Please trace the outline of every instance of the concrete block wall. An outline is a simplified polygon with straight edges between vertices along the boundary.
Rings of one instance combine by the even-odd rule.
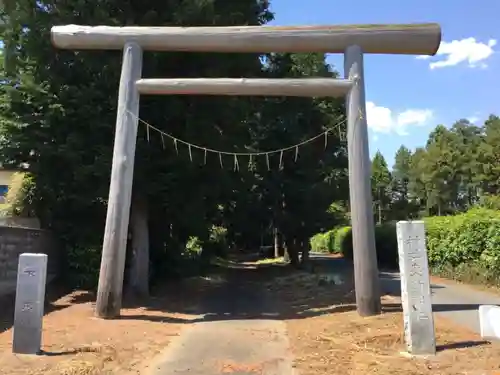
[[[48,255],[48,274],[57,275],[58,267],[58,253],[55,242],[50,232],[44,230],[14,227],[0,226],[0,282],[14,282],[17,278],[18,259],[21,253],[44,253]]]

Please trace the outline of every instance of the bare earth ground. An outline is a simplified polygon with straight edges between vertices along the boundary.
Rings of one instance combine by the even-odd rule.
[[[500,374],[500,345],[485,342],[476,334],[438,317],[436,321],[438,353],[435,357],[426,359],[411,359],[400,354],[404,349],[401,307],[396,297],[384,296],[384,314],[368,318],[360,318],[355,311],[352,272],[344,267],[340,272],[326,259],[314,259],[314,274],[294,270],[282,265],[265,264],[245,269],[232,270],[231,284],[239,286],[232,292],[251,295],[263,295],[264,299],[272,301],[272,308],[254,306],[258,301],[236,301],[231,317],[225,317],[227,306],[218,308],[222,301],[214,301],[208,310],[201,301],[221,285],[220,280],[214,277],[206,279],[198,278],[170,285],[155,292],[156,297],[149,301],[146,309],[130,303],[123,310],[123,319],[106,321],[93,318],[93,296],[78,291],[57,299],[57,290],[48,297],[47,313],[44,319],[43,355],[34,357],[11,355],[12,314],[6,301],[0,301],[0,374],[64,375],[143,374],[157,354],[163,351],[173,339],[178,340],[181,330],[197,320],[200,325],[200,314],[211,312],[213,322],[234,320],[236,325],[242,319],[276,319],[286,322],[291,349],[296,359],[295,366],[300,375],[435,374],[444,375],[467,374]],[[258,368],[243,367],[240,362],[221,366],[220,373],[249,374],[262,374]],[[220,300],[232,300],[231,294],[221,294]],[[238,340],[247,340],[249,333],[243,332]]]
[[[148,302],[148,308],[136,307],[132,304],[122,310],[123,317],[118,320],[101,320],[93,317],[93,303],[95,297],[85,292],[74,292],[58,298],[58,290],[51,290],[47,299],[55,301],[47,304],[46,313],[43,323],[43,354],[39,356],[29,356],[15,355],[11,354],[12,336],[12,298],[3,298],[2,306],[10,306],[0,311],[0,374],[63,375],[139,374],[147,367],[151,358],[166,347],[172,338],[178,335],[182,327],[194,319],[199,297],[211,287],[211,281],[199,278],[173,284],[156,292],[157,297]]]
[[[301,375],[362,374],[438,374],[442,375],[469,374],[500,374],[500,344],[483,341],[480,336],[466,329],[461,328],[443,318],[435,318],[438,352],[435,357],[426,359],[408,358],[400,353],[405,351],[402,316],[399,299],[389,296],[383,296],[383,315],[367,318],[360,318],[355,310],[352,282],[352,273],[346,271],[342,276],[343,285],[334,285],[339,283],[338,276],[332,281],[331,270],[322,265],[316,267],[317,275],[291,275],[282,277],[279,282],[269,283],[268,289],[279,296],[283,311],[293,311],[304,318],[287,318],[288,334],[296,361],[296,366]]]

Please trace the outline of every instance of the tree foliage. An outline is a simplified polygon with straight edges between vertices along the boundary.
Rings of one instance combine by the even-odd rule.
[[[439,125],[430,133],[426,145],[411,151],[406,146],[401,146],[396,153],[394,165],[391,172],[390,202],[383,206],[388,213],[384,220],[404,220],[410,218],[435,215],[440,216],[464,212],[477,205],[483,205],[492,208],[500,207],[497,203],[500,192],[500,118],[492,114],[483,125],[475,125],[464,119],[459,120],[450,127]],[[374,188],[373,196],[376,203],[380,200],[381,191],[386,185],[387,172],[383,166],[381,154],[376,154],[372,168],[372,184]]]
[[[371,183],[373,196],[376,209],[377,220],[379,224],[382,222],[385,212],[388,208],[390,201],[391,174],[384,156],[378,151],[372,161],[371,171],[372,173]]]
[[[250,98],[232,97],[172,96],[141,98],[140,113],[142,119],[176,137],[197,145],[230,152],[279,149],[305,140],[327,129],[335,129],[326,148],[322,139],[301,148],[296,161],[294,152],[285,153],[281,162],[273,156],[268,169],[265,157],[239,161],[240,169],[234,172],[232,157],[209,155],[205,164],[204,155],[193,151],[191,158],[187,148],[167,143],[164,149],[161,137],[152,132],[149,144],[145,139],[145,128],[140,126],[136,153],[133,195],[144,197],[149,201],[150,256],[154,275],[181,275],[186,251],[195,242],[202,247],[217,237],[213,228],[224,228],[224,242],[239,248],[258,246],[263,231],[268,242],[272,226],[278,227],[290,251],[305,243],[313,233],[335,225],[336,217],[327,210],[333,201],[347,201],[345,145],[340,142],[336,126],[344,111],[343,103],[335,100],[303,98]],[[8,0],[4,9],[9,19],[2,31],[5,59],[0,95],[0,156],[5,165],[28,163],[33,182],[32,205],[43,227],[53,231],[68,254],[69,271],[79,282],[94,283],[99,261],[108,195],[121,56],[118,51],[66,51],[53,49],[50,42],[50,28],[54,25],[71,24],[125,26],[166,26],[261,25],[273,19],[267,0],[120,1],[116,0],[96,1]],[[335,76],[336,72],[326,62],[323,54],[286,54],[154,53],[144,54],[143,77],[274,77]]]

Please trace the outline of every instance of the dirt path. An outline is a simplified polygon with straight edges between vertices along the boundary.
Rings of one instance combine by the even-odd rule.
[[[259,277],[256,270],[249,269],[229,270],[224,276],[226,281],[207,295],[202,306],[205,311],[203,318],[198,322],[184,329],[178,337],[172,341],[165,351],[161,354],[150,368],[148,374],[159,375],[215,375],[228,373],[243,375],[293,375],[292,357],[290,353],[285,322],[273,319],[277,315],[267,290],[260,284],[254,283],[254,277]]]

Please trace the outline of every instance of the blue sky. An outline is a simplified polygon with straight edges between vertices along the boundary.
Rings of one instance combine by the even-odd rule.
[[[365,56],[365,78],[371,155],[380,150],[387,159],[389,166],[393,164],[394,154],[401,144],[414,148],[425,144],[429,133],[437,124],[449,125],[461,118],[466,118],[479,124],[491,113],[500,114],[500,57],[495,53],[500,47],[495,43],[500,37],[499,17],[500,11],[500,0],[482,0],[478,2],[467,0],[380,0],[375,2],[370,0],[346,1],[320,0],[271,0],[271,8],[275,14],[274,25],[289,25],[438,22],[444,34],[438,55],[427,60],[419,59],[414,56],[372,55]],[[343,74],[343,55],[330,55],[329,62]]]

